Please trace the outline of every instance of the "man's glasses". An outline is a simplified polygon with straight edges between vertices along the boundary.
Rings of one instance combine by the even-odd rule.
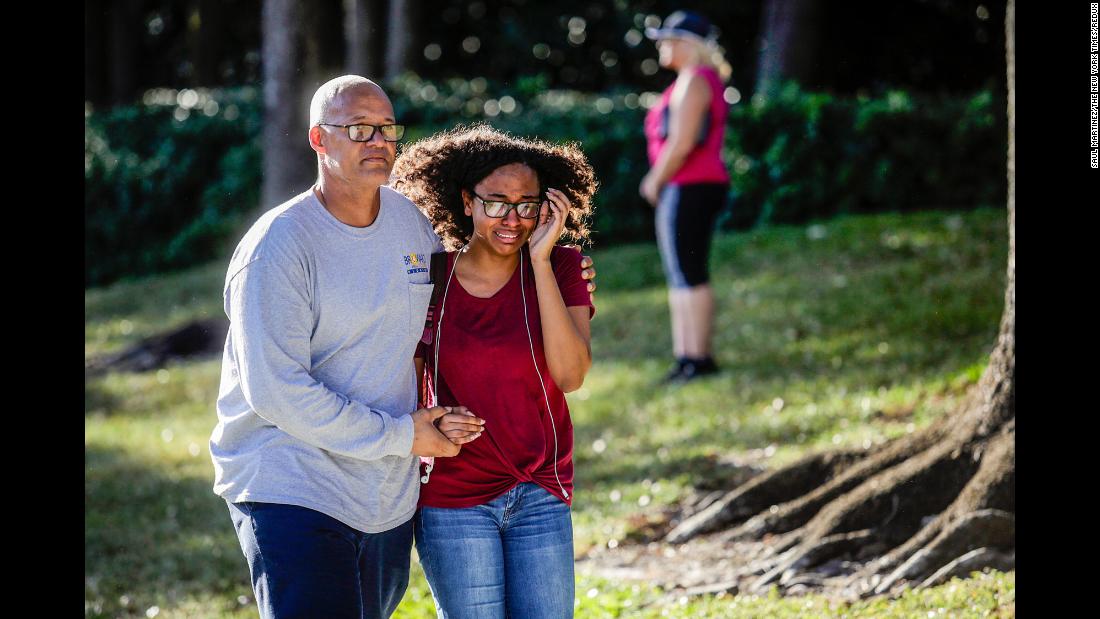
[[[325,126],[338,127],[347,129],[349,137],[352,141],[361,142],[369,142],[373,137],[376,129],[380,131],[384,140],[388,142],[396,142],[402,139],[405,129],[404,125],[393,124],[377,126],[368,124],[361,124],[343,125],[323,123],[319,123],[318,126]]]
[[[527,219],[535,219],[539,214],[541,202],[533,201],[516,203],[512,203],[501,201],[486,200],[475,193],[471,191],[475,198],[482,203],[486,216],[494,218],[505,218],[511,209],[515,208],[518,216]]]

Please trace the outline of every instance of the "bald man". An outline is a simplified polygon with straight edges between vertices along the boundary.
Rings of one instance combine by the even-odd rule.
[[[481,420],[463,410],[417,409],[417,375],[413,360],[432,290],[426,260],[443,247],[428,221],[408,199],[386,186],[404,128],[397,124],[390,100],[377,84],[359,76],[343,76],[321,86],[312,100],[308,138],[318,160],[318,181],[312,188],[265,213],[242,238],[231,260],[224,285],[224,308],[230,320],[217,403],[218,423],[209,442],[215,470],[214,492],[225,499],[249,568],[261,617],[389,617],[407,588],[419,477],[417,456],[451,456],[480,435]],[[463,430],[458,437],[445,437],[433,422],[442,418]]]

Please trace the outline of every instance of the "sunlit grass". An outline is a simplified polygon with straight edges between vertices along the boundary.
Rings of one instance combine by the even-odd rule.
[[[577,554],[630,534],[629,516],[673,504],[693,487],[707,458],[726,455],[773,468],[816,449],[873,444],[922,427],[957,404],[984,367],[1003,305],[1006,223],[1002,210],[840,218],[819,226],[778,228],[716,238],[712,274],[720,308],[716,333],[720,375],[683,386],[657,384],[671,359],[664,284],[655,247],[645,244],[594,251],[600,280],[593,332],[594,365],[583,388],[568,397],[575,424],[577,478],[574,517]],[[86,616],[143,616],[155,605],[159,617],[255,617],[247,570],[223,502],[211,493],[212,471],[207,444],[214,423],[220,359],[214,358],[173,365],[158,371],[105,375],[85,385],[86,482],[85,511]],[[221,313],[222,263],[175,275],[86,292],[86,359],[195,318]],[[707,596],[682,603],[655,588],[607,582],[580,572],[577,583],[578,617],[678,617],[835,616],[829,601],[817,597],[785,599]],[[1013,572],[955,582],[896,601],[855,605],[842,611],[850,616],[926,616],[944,607],[951,617],[1015,612]],[[399,617],[433,617],[430,594],[416,564]]]

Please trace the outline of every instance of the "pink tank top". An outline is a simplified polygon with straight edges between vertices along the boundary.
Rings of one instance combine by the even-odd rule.
[[[712,92],[708,118],[704,125],[706,132],[705,138],[690,152],[680,169],[669,179],[669,183],[678,185],[694,183],[725,183],[729,181],[729,175],[720,157],[728,108],[723,96],[723,84],[716,70],[711,66],[701,65],[694,70],[706,79]],[[668,134],[669,103],[675,86],[675,82],[663,91],[660,102],[648,111],[644,123],[644,130],[647,141],[647,154],[651,166],[655,163],[661,151],[666,145]]]

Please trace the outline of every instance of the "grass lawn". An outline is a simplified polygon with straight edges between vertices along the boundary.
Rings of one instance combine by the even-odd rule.
[[[716,237],[711,274],[719,306],[716,333],[720,375],[675,388],[657,385],[671,359],[665,288],[653,243],[592,251],[599,272],[593,335],[594,364],[583,388],[568,397],[575,425],[576,495],[573,512],[577,554],[629,535],[629,516],[664,507],[688,493],[705,464],[720,454],[775,468],[815,449],[873,444],[920,428],[955,405],[982,373],[1002,309],[1007,235],[1004,209],[847,217],[807,227],[781,227]],[[113,373],[85,382],[85,617],[256,617],[247,571],[223,501],[211,493],[212,471],[207,442],[214,423],[220,358],[185,362],[147,373]],[[993,572],[888,600],[845,605],[819,597],[723,596],[676,598],[656,588],[617,583],[577,573],[577,617],[748,617],[845,616],[857,617],[1014,616],[1014,573]],[[90,290],[85,293],[86,360],[191,319],[220,314],[224,264],[216,263],[178,274]],[[434,617],[430,594],[415,560],[410,588],[395,617]]]

